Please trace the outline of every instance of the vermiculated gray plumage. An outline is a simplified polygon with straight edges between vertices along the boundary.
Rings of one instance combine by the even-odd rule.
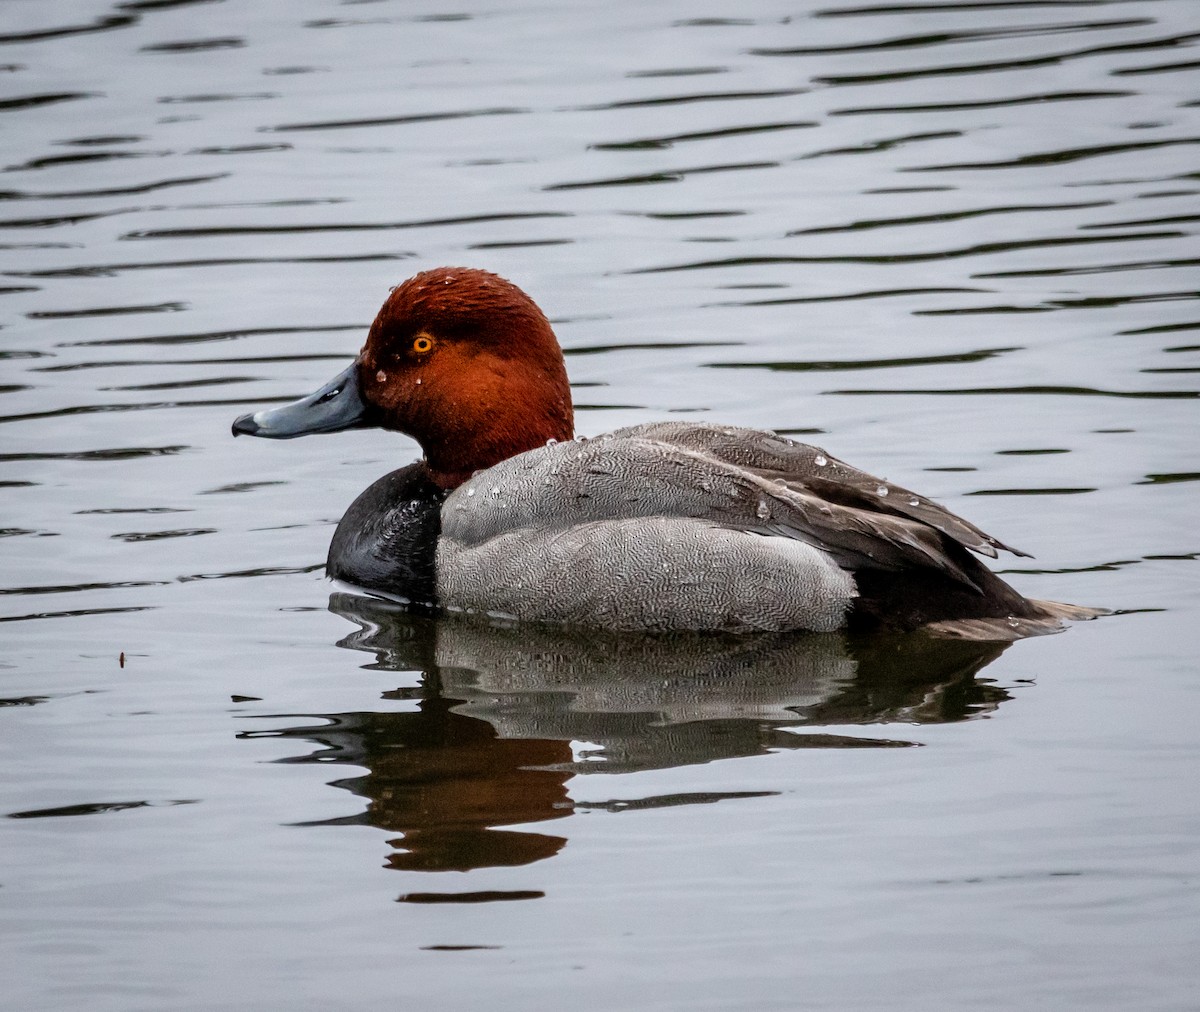
[[[798,629],[829,630],[842,626],[858,590],[852,572],[927,570],[977,596],[983,567],[964,562],[962,547],[994,556],[1003,545],[926,498],[872,477],[814,448],[762,431],[688,423],[654,423],[620,430],[597,439],[560,443],[512,457],[456,489],[444,503],[436,572],[439,602],[449,608],[507,613],[519,618],[614,628],[764,630]]]

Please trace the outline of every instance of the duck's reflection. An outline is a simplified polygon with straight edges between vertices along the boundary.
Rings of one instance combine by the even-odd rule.
[[[415,617],[376,599],[341,593],[332,596],[329,608],[360,626],[338,645],[375,654],[374,669],[420,673],[418,686],[384,694],[389,698],[415,700],[411,711],[316,715],[303,726],[269,733],[311,741],[322,748],[290,762],[345,763],[368,769],[365,774],[333,783],[368,800],[366,812],[337,822],[367,824],[402,834],[388,864],[405,870],[453,870],[525,864],[554,855],[566,842],[558,835],[500,828],[561,819],[583,805],[569,799],[565,783],[576,774],[670,767],[802,747],[904,746],[912,742],[846,734],[847,724],[954,722],[993,708],[1009,696],[974,676],[1008,644],[939,639],[919,635],[852,641],[840,635],[640,636],[496,626],[469,619]],[[639,806],[714,801],[720,796],[708,794],[637,800]],[[629,807],[630,802],[613,799],[600,807]],[[835,726],[841,734],[807,730]]]
[[[431,692],[414,712],[330,714],[328,727],[291,729],[283,734],[302,737],[326,746],[320,753],[290,761],[342,762],[368,768],[365,775],[333,783],[368,799],[367,811],[334,824],[361,823],[404,834],[391,844],[398,849],[388,857],[389,866],[404,870],[440,871],[527,864],[555,854],[565,842],[561,837],[533,832],[515,832],[492,828],[557,819],[572,813],[565,786],[572,751],[568,742],[544,739],[505,739],[486,721],[453,712],[454,701]]]

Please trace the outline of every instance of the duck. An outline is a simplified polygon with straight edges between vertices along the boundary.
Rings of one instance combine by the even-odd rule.
[[[1003,551],[1028,558],[927,497],[866,473],[820,449],[770,431],[705,422],[651,421],[590,438],[578,436],[564,356],[549,320],[529,295],[510,281],[478,268],[443,267],[423,271],[391,289],[352,364],[323,386],[296,402],[243,414],[233,422],[232,434],[281,439],[367,427],[396,431],[416,439],[425,456],[376,480],[348,507],[331,540],[325,571],[333,579],[425,612],[479,614],[510,621],[607,630],[753,632],[928,629],[965,638],[1010,638],[1062,628],[1062,620],[1092,617],[1094,610],[1024,597],[980,560]]]

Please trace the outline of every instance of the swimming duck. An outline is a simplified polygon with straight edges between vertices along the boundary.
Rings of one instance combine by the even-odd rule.
[[[867,474],[821,450],[766,431],[705,423],[650,422],[589,439],[574,437],[573,408],[562,352],[549,322],[531,298],[509,281],[478,269],[440,268],[419,273],[390,291],[354,363],[313,394],[291,404],[241,415],[232,433],[282,439],[372,425],[408,434],[419,442],[425,458],[379,478],[353,502],[336,528],[327,559],[328,576],[422,608],[474,612],[568,625],[640,630],[829,631],[846,627],[909,630],[924,626],[1010,637],[1058,627],[1060,617],[1086,617],[1088,610],[1024,598],[975,557],[1014,550],[924,496]]]

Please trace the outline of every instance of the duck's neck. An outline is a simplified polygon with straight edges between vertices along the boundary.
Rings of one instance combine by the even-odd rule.
[[[552,440],[565,441],[573,438],[573,411],[569,391],[564,385],[561,395],[531,399],[514,396],[492,405],[484,415],[457,419],[438,440],[420,440],[426,453],[426,467],[433,482],[443,489],[452,490],[479,471],[489,468],[520,453],[543,446]]]

